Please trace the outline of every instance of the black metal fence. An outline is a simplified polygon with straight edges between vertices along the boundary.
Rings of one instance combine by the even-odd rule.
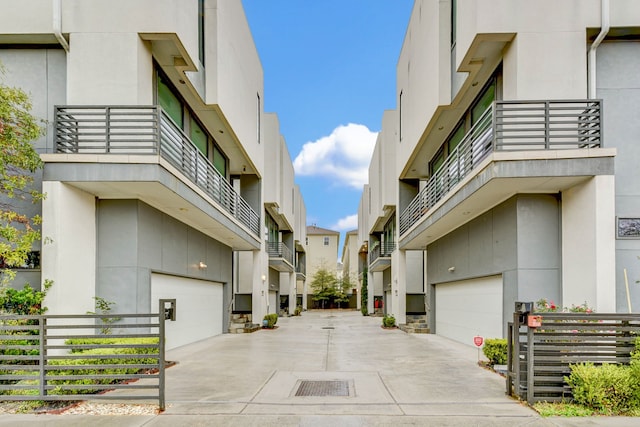
[[[526,401],[531,404],[540,401],[552,401],[570,400],[572,396],[571,390],[564,379],[571,374],[571,365],[581,362],[629,364],[635,341],[640,328],[640,314],[566,313],[551,312],[537,313],[527,313],[515,312],[513,322],[508,323],[507,393]],[[528,326],[528,321],[533,316],[541,316],[531,321],[539,321],[540,326]]]
[[[165,409],[165,320],[175,320],[175,300],[159,300],[160,312],[151,314],[119,314],[47,315],[0,315],[0,401],[18,401],[35,400],[52,401],[97,399],[144,400],[158,400],[160,411]],[[118,394],[100,393],[107,390],[121,390]]]

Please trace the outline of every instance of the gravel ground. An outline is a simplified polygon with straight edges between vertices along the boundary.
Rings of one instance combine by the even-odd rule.
[[[102,403],[82,401],[83,402],[40,402],[40,404],[33,402],[0,402],[0,414],[35,413],[43,414],[41,413],[64,415],[77,415],[81,414],[88,415],[154,415],[158,414],[158,406],[154,404],[134,404],[112,403]]]

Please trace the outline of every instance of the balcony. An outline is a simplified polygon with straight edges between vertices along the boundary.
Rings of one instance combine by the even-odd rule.
[[[498,176],[495,171],[487,172],[486,180],[476,186],[487,186],[486,194],[479,193],[477,188],[469,189],[459,199],[470,199],[476,191],[475,209],[484,200],[485,205],[492,199],[498,202],[518,192],[548,192],[553,193],[576,183],[576,179],[582,179],[590,173],[574,168],[565,174],[559,167],[544,171],[540,169],[549,166],[549,161],[595,157],[587,150],[602,147],[602,113],[601,100],[578,100],[574,101],[497,101],[484,113],[438,170],[434,172],[423,188],[400,215],[399,229],[401,241],[410,230],[413,237],[420,232],[412,229],[432,213],[433,208],[446,202],[466,183],[488,167],[488,162],[540,160],[547,165],[529,165],[534,172],[527,172],[525,167],[510,176]],[[507,186],[499,178],[505,179],[516,178]],[[434,224],[445,215],[442,211],[433,221]],[[454,221],[442,226],[449,229],[455,226]],[[488,189],[488,182],[493,179],[495,188]],[[432,241],[436,236],[435,232],[426,237]],[[468,214],[472,209],[459,209]],[[539,180],[527,179],[543,177],[544,181]],[[422,244],[429,243],[423,238]]]
[[[373,272],[382,271],[390,267],[391,263],[391,253],[395,250],[396,246],[395,242],[385,242],[381,244],[380,242],[375,242],[369,251],[369,270]]]
[[[211,162],[201,153],[185,134],[159,106],[57,106],[55,110],[56,154],[91,155],[86,158],[97,158],[96,162],[105,163],[108,159],[112,159],[135,158],[138,163],[153,163],[154,156],[164,160],[220,206],[223,211],[250,230],[254,238],[260,236],[260,217],[213,166]],[[221,229],[230,227],[223,218],[218,225],[207,225],[200,215],[193,214],[191,225],[201,228]],[[176,197],[174,192],[163,196],[167,199]],[[233,232],[227,232],[230,241],[234,240]],[[96,183],[92,188],[98,188]],[[170,202],[175,205],[175,199]],[[144,158],[151,158],[148,162]],[[138,178],[136,182],[143,180]]]
[[[306,278],[306,266],[305,262],[298,262],[295,268],[297,279],[301,280],[305,280]]]
[[[278,271],[289,272],[294,272],[294,266],[293,253],[290,248],[286,246],[283,242],[278,242],[266,241],[266,249],[269,256],[269,267]]]

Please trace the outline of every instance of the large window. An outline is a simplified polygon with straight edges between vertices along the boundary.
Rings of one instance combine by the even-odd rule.
[[[265,226],[267,234],[267,242],[278,243],[279,241],[279,228],[277,224],[273,218],[267,213],[265,216]]]
[[[463,140],[465,136],[486,110],[491,107],[496,98],[498,84],[498,80],[500,69],[489,80],[472,105],[465,113],[460,121],[449,135],[447,139],[432,158],[429,162],[429,167],[431,176],[437,171]]]
[[[204,6],[205,0],[198,0],[198,30],[199,40],[198,38],[199,46],[199,58],[200,62],[204,67],[205,63],[205,8]]]
[[[222,176],[227,177],[227,169],[228,159],[209,134],[193,112],[189,108],[180,96],[178,92],[171,84],[168,79],[161,71],[157,70],[157,103],[169,116],[185,133],[202,154],[209,159],[215,168]]]

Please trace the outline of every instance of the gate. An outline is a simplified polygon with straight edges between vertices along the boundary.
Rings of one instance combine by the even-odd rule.
[[[559,401],[573,398],[571,391],[564,378],[571,373],[570,365],[583,362],[591,362],[595,364],[613,363],[618,364],[629,364],[631,352],[635,349],[636,334],[640,329],[640,314],[566,313],[554,312],[532,313],[533,303],[517,303],[513,321],[508,323],[507,354],[507,365],[508,373],[506,382],[507,394],[526,400],[530,404],[540,401]]]
[[[99,399],[140,400],[157,399],[160,411],[165,409],[165,320],[175,320],[175,299],[160,299],[158,313],[146,314],[23,315],[0,315],[0,400],[9,401],[41,400],[46,401]],[[119,390],[118,394],[100,393],[108,390]]]

